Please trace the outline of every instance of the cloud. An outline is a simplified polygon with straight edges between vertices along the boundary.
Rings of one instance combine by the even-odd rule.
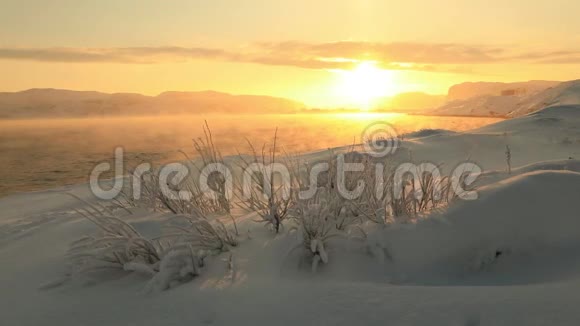
[[[27,60],[37,61],[58,62],[128,62],[127,60],[107,51],[101,51],[77,49],[61,48],[33,49],[5,48],[0,48],[0,59]]]
[[[541,60],[536,63],[543,64],[580,64],[580,54],[576,54],[575,56],[569,56],[553,58]]]
[[[170,62],[180,62],[190,60],[214,60],[251,63],[267,65],[298,67],[308,69],[351,69],[358,61],[371,60],[384,69],[438,72],[471,73],[470,65],[512,62],[521,62],[547,64],[580,63],[580,51],[568,50],[545,52],[514,53],[505,48],[481,45],[472,45],[453,43],[424,43],[402,42],[389,43],[345,41],[320,43],[290,42],[269,42],[255,43],[241,50],[235,50],[201,47],[180,47],[176,46],[97,48],[0,48],[0,59],[74,63],[97,63],[101,62],[131,64],[150,64]]]
[[[528,59],[534,59],[535,63],[542,64],[580,64],[580,51],[553,51],[555,52],[550,52],[546,54],[537,54],[539,53],[528,54]]]
[[[448,43],[379,43],[363,42],[341,41],[343,42],[320,43],[316,44],[295,42],[269,43],[260,43],[259,47],[268,51],[272,54],[283,55],[304,55],[321,58],[360,58],[371,59],[383,62],[408,62],[424,64],[450,64],[483,63],[494,61],[496,56],[502,53],[503,49]]]
[[[156,63],[183,58],[211,59],[218,58],[229,59],[228,53],[220,49],[199,48],[167,47],[132,47],[130,48],[0,48],[0,59],[26,60],[52,62],[86,63],[91,62],[130,63]]]

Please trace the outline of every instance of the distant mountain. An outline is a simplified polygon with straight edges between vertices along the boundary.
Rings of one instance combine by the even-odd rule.
[[[375,111],[405,112],[413,112],[422,111],[438,107],[444,103],[446,99],[445,95],[433,95],[420,92],[409,92],[407,93],[402,93],[389,97],[382,98],[376,101],[375,105],[373,106]]]
[[[580,80],[562,82],[533,81],[518,83],[467,83],[454,86],[450,88],[447,103],[433,110],[428,111],[429,114],[444,115],[489,116],[517,117],[540,110],[547,107],[557,105],[569,105],[580,104]],[[458,99],[470,95],[475,96]],[[483,87],[477,91],[477,86]]]
[[[573,81],[564,82],[556,86],[522,99],[516,106],[516,108],[509,113],[509,116],[519,116],[538,111],[544,108],[548,107],[568,105],[580,105],[580,80],[571,80]]]
[[[513,91],[515,93],[522,92],[530,94],[531,93],[535,93],[557,85],[561,82],[557,81],[550,81],[532,80],[534,81],[508,83],[498,82],[468,82],[455,85],[449,88],[447,98],[448,102],[459,100],[464,100],[484,96],[498,96],[505,92]]]
[[[485,95],[463,100],[457,100],[451,101],[435,109],[428,112],[429,114],[438,115],[461,116],[507,116],[512,111],[513,111],[521,99],[517,96],[498,96]]]
[[[77,91],[53,89],[32,89],[20,92],[0,92],[0,118],[46,118],[111,116],[128,115],[188,114],[217,113],[252,113],[256,114],[275,113],[292,113],[297,112],[305,108],[304,104],[287,99],[265,96],[243,95],[233,95],[225,93],[211,91],[191,92],[166,92],[156,96],[148,96],[130,93],[119,93],[111,94],[88,91]]]

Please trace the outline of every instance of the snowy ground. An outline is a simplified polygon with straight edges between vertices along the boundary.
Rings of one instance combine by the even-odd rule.
[[[403,161],[411,155],[414,160],[442,163],[446,172],[467,158],[477,163],[485,170],[479,181],[479,200],[458,203],[415,223],[373,229],[365,241],[345,240],[332,242],[328,248],[329,262],[314,273],[299,267],[301,259],[293,248],[298,242],[295,232],[288,229],[277,235],[252,219],[252,214],[239,218],[240,245],[233,250],[209,259],[202,274],[191,281],[161,292],[143,292],[148,278],[134,273],[112,272],[94,282],[67,282],[59,286],[49,286],[65,274],[65,255],[70,243],[83,235],[95,233],[95,226],[75,213],[73,209],[83,204],[63,193],[69,190],[88,200],[92,200],[86,185],[0,198],[0,315],[2,325],[375,325],[578,325],[580,311],[576,306],[580,299],[580,188],[580,106],[552,108],[464,133],[436,131],[407,135],[395,159]],[[157,234],[167,213],[149,213],[138,209],[124,218],[143,234]],[[506,173],[505,144],[512,148],[512,175]],[[388,250],[391,259],[379,259],[376,248]]]

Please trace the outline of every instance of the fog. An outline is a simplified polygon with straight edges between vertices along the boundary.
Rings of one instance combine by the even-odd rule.
[[[279,143],[287,152],[303,152],[361,142],[361,134],[366,126],[377,120],[387,121],[393,125],[399,134],[424,128],[441,128],[459,131],[475,128],[499,120],[494,118],[434,117],[368,113],[370,114],[297,114],[275,115],[192,115],[116,118],[79,119],[9,120],[0,120],[0,196],[16,192],[41,189],[87,181],[91,169],[100,162],[112,160],[114,148],[118,146],[124,147],[127,168],[145,161],[155,164],[184,159],[178,150],[182,150],[193,155],[192,138],[202,137],[204,121],[208,122],[215,142],[223,155],[231,155],[248,150],[246,139],[258,145],[271,140],[277,126]]]

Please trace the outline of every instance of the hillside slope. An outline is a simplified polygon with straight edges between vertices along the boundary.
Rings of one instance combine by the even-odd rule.
[[[557,85],[561,82],[553,81],[531,80],[533,81],[508,83],[498,82],[467,82],[455,85],[449,88],[447,99],[448,101],[463,100],[484,96],[491,96],[500,95],[502,91],[509,90],[524,90],[528,93],[535,93]]]
[[[563,105],[575,105],[580,104],[580,80],[571,80],[573,81],[564,82],[555,87],[550,88],[521,100],[516,106],[508,115],[512,117],[520,116],[540,110],[547,107]]]
[[[0,93],[0,118],[11,119],[22,118],[96,117],[126,115],[186,114],[211,113],[293,113],[304,108],[304,104],[286,99],[266,96],[238,95],[210,91],[194,92],[166,92],[154,97],[130,93],[117,93],[113,94],[53,89],[32,89],[25,91],[12,93],[8,92]]]
[[[491,116],[519,117],[537,111],[550,106],[563,105],[571,105],[580,104],[580,80],[573,80],[550,87],[541,90],[538,85],[548,85],[546,84],[531,84],[535,87],[527,88],[525,91],[516,89],[506,89],[501,92],[498,91],[494,94],[481,94],[486,92],[486,87],[476,96],[452,100],[459,95],[452,95],[453,91],[453,87],[451,88],[447,103],[429,112],[430,114],[441,115]],[[470,91],[475,92],[471,88]]]

